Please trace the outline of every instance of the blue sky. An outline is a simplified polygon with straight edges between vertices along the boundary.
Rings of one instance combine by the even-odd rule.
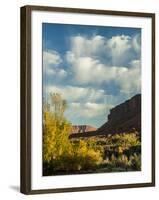
[[[68,109],[64,115],[75,125],[86,124],[99,127],[106,122],[109,111],[111,108],[124,101],[136,94],[141,92],[141,68],[140,64],[141,58],[141,29],[133,28],[110,27],[98,26],[74,25],[44,23],[42,28],[43,34],[43,94],[46,99],[50,92],[59,92],[68,103]]]

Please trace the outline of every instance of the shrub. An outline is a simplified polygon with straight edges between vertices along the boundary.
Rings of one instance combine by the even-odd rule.
[[[128,167],[129,169],[130,163],[127,156],[125,155],[123,155],[119,157],[116,161],[116,167],[118,167],[125,168],[127,171]]]
[[[135,153],[140,154],[141,154],[141,143],[139,135],[138,135],[134,133],[124,133],[122,134],[116,134],[112,136],[105,139],[105,143],[107,143],[104,145],[105,157],[109,157],[110,158],[113,153],[115,155],[113,156],[119,157],[125,154],[128,158]]]
[[[79,145],[78,149],[77,147],[77,152],[75,152],[75,157],[76,155],[78,159],[79,157],[79,162],[81,166],[81,169],[85,169],[84,170],[93,168],[102,162],[102,156],[100,151],[96,149],[95,151],[95,148],[97,147],[90,146],[90,140],[88,144],[87,141],[80,140]]]
[[[102,159],[100,151],[95,151],[94,149],[86,147],[88,145],[86,141],[79,141],[81,142],[77,145],[79,146],[72,145],[72,151],[66,153],[66,152],[62,154],[56,158],[53,159],[48,163],[44,165],[47,166],[46,173],[51,174],[58,172],[67,173],[71,173],[83,170],[91,170],[97,167],[102,161]]]
[[[109,163],[107,160],[107,162],[109,166],[109,169],[111,167],[113,171],[113,168],[122,168],[126,170],[129,168],[129,161],[127,156],[125,155],[123,155],[119,157],[115,157],[113,153],[110,160],[109,158]]]
[[[130,160],[131,166],[133,170],[138,170],[136,171],[141,170],[141,155],[139,154],[140,155],[135,154],[134,155],[130,157]]]

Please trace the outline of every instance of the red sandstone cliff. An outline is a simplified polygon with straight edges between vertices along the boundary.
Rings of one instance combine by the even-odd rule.
[[[139,94],[137,95],[136,95],[130,99],[119,105],[110,110],[110,114],[108,116],[108,121],[102,126],[97,130],[101,132],[105,131],[110,133],[110,134],[123,132],[128,131],[132,131],[130,130],[135,129],[139,131],[141,130],[141,95]]]
[[[78,133],[70,135],[70,138],[79,137],[85,137],[96,136],[120,133],[127,132],[129,132],[135,129],[136,130],[139,132],[141,132],[141,94],[137,94],[130,99],[119,105],[118,105],[110,110],[110,114],[108,116],[108,121],[104,124],[98,129],[96,131],[92,131],[88,132]]]

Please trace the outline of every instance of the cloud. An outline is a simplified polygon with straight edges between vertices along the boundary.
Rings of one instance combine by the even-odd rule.
[[[130,66],[133,68],[139,68],[141,72],[141,61],[139,60],[131,60],[130,62]]]
[[[66,115],[70,121],[77,124],[82,123],[95,124],[98,126],[106,121],[106,117],[109,111],[109,109],[122,102],[137,93],[141,91],[141,48],[140,34],[132,36],[124,35],[117,35],[110,38],[107,38],[100,35],[92,35],[92,37],[88,37],[80,35],[77,35],[70,38],[70,45],[68,51],[61,55],[56,51],[47,50],[43,52],[43,62],[45,77],[46,80],[50,78],[44,87],[45,96],[48,96],[49,92],[62,94],[62,97],[67,100],[69,106]]]
[[[136,52],[137,53],[140,55],[141,53],[141,36],[142,35],[138,34],[134,36],[132,40],[132,45],[134,49]]]
[[[68,86],[47,86],[45,90],[46,92],[47,90],[47,94],[51,92],[56,93],[56,92],[61,94],[63,98],[67,100],[68,104],[68,108],[65,113],[66,118],[75,124],[88,124],[93,125],[98,127],[104,123],[106,119],[106,117],[109,112],[110,108],[114,107],[111,103],[110,99],[114,96],[110,95],[106,95],[104,90],[98,90],[91,88],[87,88]]]
[[[55,66],[59,65],[62,61],[62,60],[60,56],[57,52],[52,50],[47,50],[49,51],[43,51],[43,65],[46,66],[51,65]]]
[[[66,77],[67,73],[65,70],[60,67],[61,62],[62,64],[62,59],[59,53],[55,51],[51,50],[46,50],[48,51],[43,51],[43,73],[48,76],[55,76],[61,78]]]
[[[100,101],[98,100],[104,99],[105,95],[105,91],[100,89],[98,90],[96,90],[92,88],[86,88],[74,86],[69,86],[69,85],[67,86],[46,86],[45,90],[47,94],[52,93],[60,93],[64,99],[65,99],[69,102],[90,102],[88,101],[93,102]]]
[[[132,94],[134,92],[139,92],[140,90],[140,78],[141,74],[140,69],[140,60],[133,60],[129,63],[131,67],[127,68],[128,67],[108,66],[104,65],[106,64],[101,64],[99,60],[95,60],[89,57],[81,57],[73,61],[72,69],[74,73],[74,81],[82,85],[94,84],[94,85],[98,84],[99,86],[103,83],[107,84],[111,81],[115,83],[118,86],[122,93],[128,93]]]
[[[80,35],[72,37],[70,39],[71,46],[70,51],[67,52],[67,55],[68,61],[72,55],[72,58],[87,57],[95,58],[101,60],[105,60],[107,64],[109,64],[117,66],[127,66],[130,60],[131,59],[135,59],[136,56],[140,57],[141,43],[141,36],[142,35],[138,34],[133,36],[132,37],[127,35],[120,35],[112,36],[111,38],[107,38],[100,35],[94,35],[91,37],[82,36]]]
[[[62,95],[63,99],[66,99],[68,104],[68,108],[65,113],[66,118],[69,120],[74,124],[87,124],[99,127],[99,125],[101,125],[106,121],[106,117],[109,112],[110,108],[111,108],[115,105],[112,105],[112,98],[115,98],[111,95],[107,95],[105,91],[101,89],[87,88],[80,87],[74,86],[53,86],[49,85],[51,86],[45,86],[45,90],[44,91],[48,94],[44,96],[46,97],[50,93],[59,93]],[[47,100],[49,103],[49,98]]]
[[[74,73],[74,78],[77,83],[84,84],[95,83],[95,84],[104,82],[108,82],[116,78],[116,76],[121,76],[123,72],[127,71],[128,70],[126,67],[108,66],[104,64],[100,63],[100,61],[98,60],[96,60],[90,57],[78,57],[74,61],[72,57],[72,70]]]
[[[69,105],[69,109],[68,109],[65,114],[66,116],[72,123],[77,125],[78,124],[91,125],[96,127],[100,127],[106,121],[106,117],[109,111],[108,110],[112,107],[105,104],[99,103],[91,103],[93,102],[81,103],[73,102]]]
[[[112,38],[108,40],[107,45],[107,50],[110,55],[112,61],[112,65],[123,65],[128,63],[126,63],[130,58],[130,57],[133,52],[132,39],[130,36],[122,35],[116,35],[118,36],[113,36]]]
[[[141,74],[140,69],[140,36],[139,34],[132,37],[125,35],[117,35],[110,38],[109,39],[99,35],[91,36],[93,37],[88,38],[84,36],[77,36],[71,37],[71,47],[70,51],[67,51],[66,56],[67,63],[70,65],[70,69],[73,74],[73,81],[80,85],[90,85],[88,84],[97,85],[108,84],[113,81],[119,88],[122,93],[133,93],[140,91],[140,78]],[[109,61],[107,61],[108,57],[111,58]],[[103,56],[105,55],[105,61]],[[138,55],[135,54],[138,52]]]
[[[126,93],[131,95],[135,93],[140,93],[141,91],[141,68],[140,64],[141,66],[140,60],[132,60],[130,63],[131,67],[120,76],[116,77],[116,81],[119,86],[120,86],[120,90],[122,93]]]
[[[74,103],[74,102],[69,105],[70,106],[68,111],[67,112],[68,117],[70,114],[70,116],[74,115],[78,118],[91,118],[98,117],[103,115],[107,115],[105,114],[108,107],[108,105],[106,106],[105,104],[99,103],[93,103],[89,102],[85,103]]]
[[[106,38],[100,35],[95,35],[89,38],[88,38],[84,36],[79,35],[77,36],[71,37],[70,41],[71,43],[71,52],[73,52],[76,57],[89,56],[96,56],[100,54],[103,49],[106,45]]]

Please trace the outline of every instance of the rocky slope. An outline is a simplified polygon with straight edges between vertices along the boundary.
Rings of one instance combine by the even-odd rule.
[[[108,121],[95,131],[86,132],[73,134],[70,136],[71,138],[78,137],[85,137],[96,136],[120,133],[126,132],[130,132],[133,130],[137,130],[139,133],[141,130],[141,94],[137,94],[130,99],[121,104],[118,105],[110,110],[110,114],[108,116]]]

